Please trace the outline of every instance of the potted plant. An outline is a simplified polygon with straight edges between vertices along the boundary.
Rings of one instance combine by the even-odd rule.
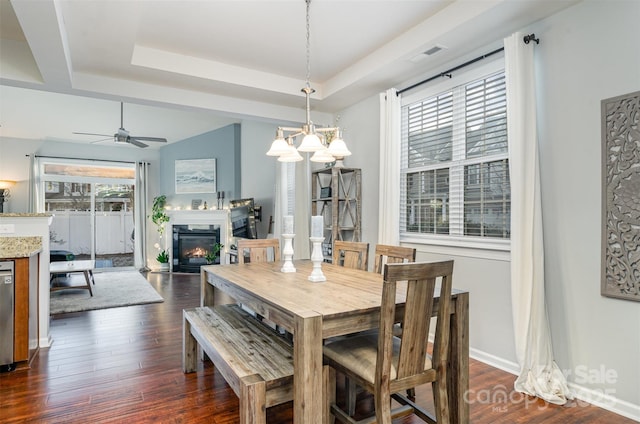
[[[168,263],[169,259],[169,256],[167,250],[163,250],[157,255],[156,260],[160,263]]]
[[[153,201],[152,212],[150,216],[153,223],[157,226],[160,242],[154,245],[159,251],[155,259],[160,263],[160,270],[164,271],[169,269],[169,255],[167,250],[163,248],[162,238],[165,227],[165,223],[169,221],[170,217],[166,213],[165,209],[166,201],[166,195],[161,195],[154,198]]]
[[[168,261],[169,263],[169,255],[167,250],[161,250],[156,257],[156,259],[160,264],[160,269],[163,270],[168,270],[169,266]]]
[[[165,209],[166,201],[166,195],[161,195],[154,198],[153,202],[151,218],[152,222],[158,227],[158,231],[161,236],[164,231],[164,224],[170,220],[170,217],[166,213]]]
[[[214,248],[210,251],[206,253],[205,258],[207,262],[207,264],[213,264],[216,260],[220,251],[224,246],[224,245],[220,243],[216,243],[213,247]]]

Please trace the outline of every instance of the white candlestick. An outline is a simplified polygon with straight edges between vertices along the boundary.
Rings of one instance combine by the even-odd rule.
[[[285,273],[296,272],[296,269],[293,264],[292,260],[294,252],[292,244],[292,241],[295,235],[293,234],[282,234],[284,241],[283,252],[284,262],[282,267],[281,272]]]
[[[323,256],[321,244],[325,237],[310,237],[310,239],[313,244],[313,248],[311,256],[311,260],[313,264],[313,269],[311,274],[309,275],[308,280],[314,282],[321,282],[326,281],[326,278],[322,272],[321,268],[321,264],[323,260]]]
[[[317,216],[312,216],[311,237],[324,237],[323,233],[324,221],[324,220],[323,216],[319,215]]]
[[[283,234],[294,234],[294,217],[290,215],[288,215],[283,217]]]

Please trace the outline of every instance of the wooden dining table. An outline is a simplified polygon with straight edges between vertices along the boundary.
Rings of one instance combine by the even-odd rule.
[[[322,349],[324,339],[370,329],[378,328],[383,280],[380,274],[346,268],[327,263],[322,263],[322,271],[326,277],[325,282],[312,282],[307,279],[312,270],[311,260],[293,261],[297,272],[287,273],[281,272],[282,263],[276,262],[205,266],[201,267],[201,307],[234,302],[242,304],[293,334],[294,356],[294,376],[293,415],[295,424],[321,423],[326,412],[323,404]],[[468,386],[468,292],[453,289],[450,325],[451,330],[448,387],[452,422],[467,424],[469,419],[469,405],[464,401]],[[405,301],[404,288],[399,284],[396,309],[401,314]]]

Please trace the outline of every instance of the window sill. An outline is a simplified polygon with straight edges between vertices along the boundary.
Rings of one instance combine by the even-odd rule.
[[[492,240],[444,236],[440,237],[436,236],[420,236],[406,233],[400,235],[400,242],[404,245],[413,245],[418,251],[428,253],[434,253],[483,259],[487,259],[505,261],[510,261],[510,240]]]

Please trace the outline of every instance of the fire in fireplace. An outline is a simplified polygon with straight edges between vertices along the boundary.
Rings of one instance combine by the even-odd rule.
[[[217,225],[173,225],[173,272],[189,272],[196,273],[200,272],[200,266],[207,264],[206,257],[208,253],[213,251],[215,244],[220,240],[220,227]],[[220,263],[219,256],[214,263]]]

